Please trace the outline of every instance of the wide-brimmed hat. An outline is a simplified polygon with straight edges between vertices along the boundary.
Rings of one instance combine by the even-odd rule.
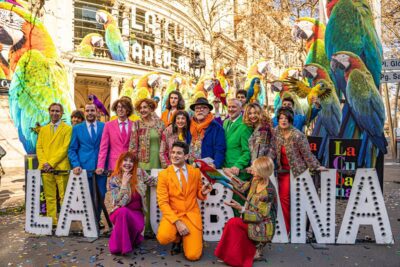
[[[197,99],[196,102],[190,105],[190,109],[194,111],[195,111],[195,106],[198,105],[206,105],[210,110],[210,112],[213,108],[214,107],[210,104],[209,103],[207,99],[203,97],[201,97]]]

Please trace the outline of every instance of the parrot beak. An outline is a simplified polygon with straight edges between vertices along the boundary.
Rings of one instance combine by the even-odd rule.
[[[93,36],[91,40],[91,44],[95,47],[102,47],[104,46],[104,42],[102,37],[100,36]]]
[[[309,79],[313,79],[317,76],[316,75],[315,73],[311,73],[307,68],[304,68],[302,72],[302,76]]]
[[[174,80],[174,81],[177,85],[181,85],[183,80],[182,79],[181,77],[176,77]]]
[[[207,91],[209,91],[213,89],[214,85],[214,84],[213,80],[209,79],[208,79],[204,81],[204,89]]]
[[[313,35],[313,23],[312,23],[308,21],[298,21],[294,26],[292,32],[292,36],[297,39],[309,40]]]
[[[224,68],[224,75],[226,76],[231,74],[232,70],[231,68]]]
[[[338,55],[333,55],[331,61],[330,65],[332,70],[335,71],[336,71],[336,69],[346,70],[349,66],[349,64],[348,62],[344,63],[339,59],[338,60]]]
[[[257,64],[257,69],[260,74],[263,75],[267,74],[267,72],[270,72],[270,68],[268,63],[267,61],[263,61]]]
[[[271,86],[272,91],[277,92],[278,92],[278,93],[282,91],[283,87],[281,82],[277,81],[275,82],[273,82]]]
[[[107,14],[103,13],[105,12],[99,11],[97,12],[96,13],[96,21],[101,24],[105,24],[107,21]]]
[[[152,74],[148,76],[148,85],[152,88],[153,88],[160,85],[160,76],[157,74]]]

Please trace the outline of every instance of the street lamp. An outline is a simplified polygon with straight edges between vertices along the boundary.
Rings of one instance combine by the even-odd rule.
[[[197,82],[202,73],[202,69],[204,73],[204,70],[206,65],[206,61],[202,59],[200,59],[200,52],[196,50],[194,53],[194,58],[190,64],[189,65],[190,67],[193,71],[193,76],[195,77],[196,81]]]

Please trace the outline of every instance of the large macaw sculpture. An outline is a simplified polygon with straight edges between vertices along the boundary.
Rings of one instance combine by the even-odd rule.
[[[70,122],[70,113],[74,108],[74,104],[69,92],[69,87],[66,73],[64,67],[57,54],[55,46],[50,36],[42,23],[29,12],[17,6],[7,3],[0,3],[0,43],[11,46],[9,56],[10,68],[14,72],[9,90],[9,97],[10,115],[18,131],[19,138],[28,154],[34,154],[36,149],[37,134],[30,129],[36,127],[38,123],[42,125],[49,122],[48,107],[51,103],[56,102],[62,104],[64,108],[63,120]]]
[[[130,78],[125,81],[122,87],[122,89],[119,95],[119,97],[123,96],[127,96],[131,98],[131,100],[134,96],[134,91],[137,86],[138,81],[138,77],[136,76],[131,76]]]
[[[328,154],[329,138],[337,138],[339,134],[342,116],[342,113],[338,97],[337,96],[334,84],[331,79],[327,70],[322,65],[312,63],[304,66],[303,71],[303,77],[307,78],[312,81],[312,87],[318,84],[322,85],[320,91],[331,92],[324,97],[320,96],[319,98],[322,109],[318,114],[312,134],[314,136],[319,136],[323,138],[318,155],[318,159],[323,157],[324,161],[323,164],[326,166],[329,158]]]
[[[223,67],[219,69],[216,76],[216,80],[217,78],[221,86],[226,94],[229,94],[230,90],[230,86],[229,81],[227,77],[227,76],[231,74],[232,70],[230,67]]]
[[[156,87],[161,87],[161,84],[162,82],[160,74],[157,72],[150,72],[140,77],[137,82],[136,88],[140,89],[141,88],[146,88],[152,97],[155,90]]]
[[[383,153],[387,153],[387,142],[383,132],[385,120],[385,110],[383,101],[376,87],[373,76],[367,68],[361,58],[352,52],[344,51],[340,51],[332,55],[331,65],[333,70],[339,68],[344,71],[344,75],[347,86],[345,92],[347,101],[349,105],[349,111],[353,116],[358,126],[362,132],[362,143],[358,160],[358,166],[374,167],[376,155],[370,151],[377,152],[373,149],[372,144]]]
[[[379,89],[382,64],[382,46],[377,33],[375,29],[373,15],[369,4],[367,0],[328,0],[327,7],[327,13],[329,17],[329,21],[326,28],[325,39],[326,54],[329,60],[332,60],[332,56],[339,51],[349,51],[360,57],[366,68],[372,76],[375,87],[375,91]],[[360,133],[362,126],[357,123],[358,120],[349,105],[352,100],[350,96],[346,95],[347,87],[347,81],[344,71],[340,68],[336,68],[333,72],[334,81],[337,88],[345,97],[346,101],[342,110],[342,121],[340,133],[340,137],[347,138],[360,138]],[[371,156],[371,150],[363,151],[368,163]],[[386,151],[386,148],[380,151]]]
[[[331,69],[330,68],[329,61],[326,55],[325,46],[325,25],[317,20],[313,18],[307,17],[303,17],[296,20],[292,33],[294,37],[305,40],[305,48],[307,55],[305,63],[308,64],[312,63],[316,63],[322,66],[327,70]]]
[[[100,34],[96,33],[90,33],[85,36],[82,40],[80,44],[77,49],[78,54],[83,57],[91,58],[94,57],[94,52],[96,47],[100,48],[104,46],[104,42],[103,38]]]
[[[96,21],[104,26],[105,32],[105,41],[109,51],[112,59],[120,61],[126,61],[127,55],[123,42],[122,36],[117,24],[113,16],[108,12],[104,10],[97,10],[96,15]]]
[[[248,102],[253,102],[257,101],[262,107],[267,103],[266,94],[264,83],[266,76],[270,69],[268,61],[264,59],[260,59],[252,64],[248,70],[244,88],[247,92],[247,98]]]

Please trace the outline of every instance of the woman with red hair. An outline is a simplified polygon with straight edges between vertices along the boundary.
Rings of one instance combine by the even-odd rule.
[[[113,208],[111,212],[110,218],[114,226],[109,242],[109,249],[112,254],[126,254],[132,251],[134,247],[139,245],[144,239],[142,234],[144,227],[145,217],[144,213],[146,190],[146,185],[155,185],[154,179],[150,179],[145,171],[138,169],[138,158],[131,152],[126,152],[121,154],[117,161],[116,166],[109,182],[109,188],[111,192]]]

